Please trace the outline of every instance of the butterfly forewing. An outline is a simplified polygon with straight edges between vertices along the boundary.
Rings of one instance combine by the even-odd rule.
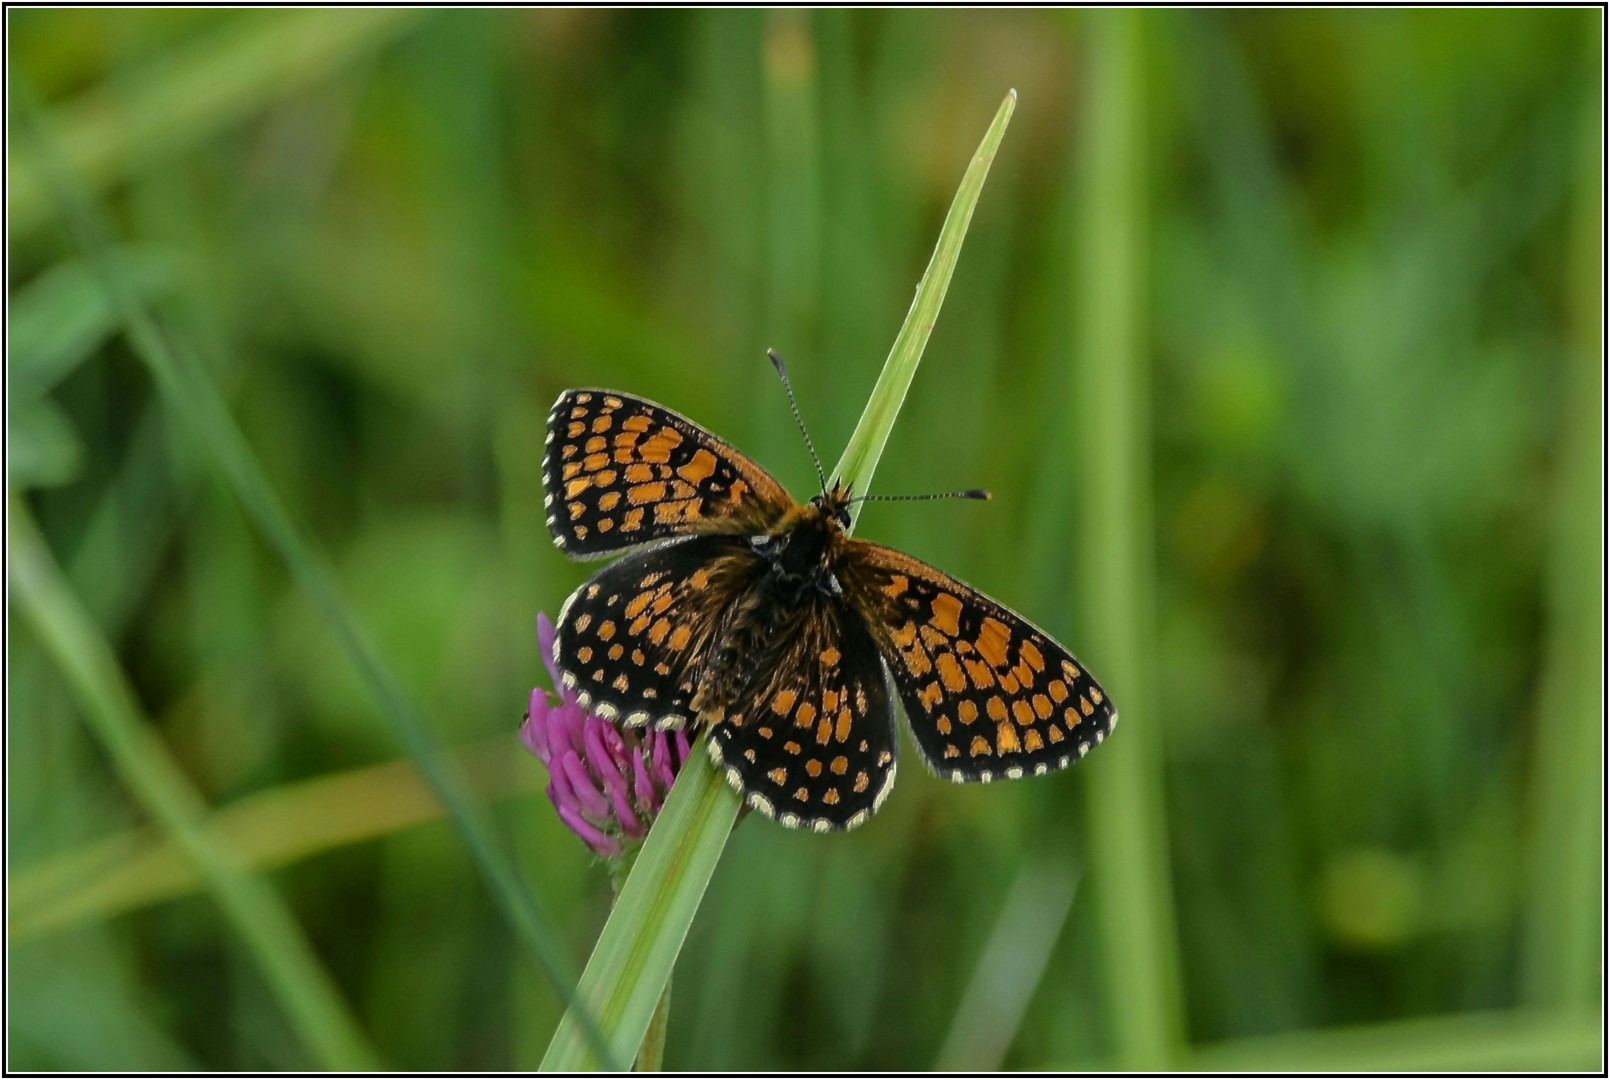
[[[602,716],[636,726],[680,727],[696,718],[692,704],[704,658],[726,612],[763,567],[743,538],[720,533],[686,538],[632,553],[596,574],[573,593],[561,612],[555,644],[555,662],[586,708]]]
[[[784,488],[750,459],[691,421],[650,401],[611,391],[582,388],[561,393],[549,415],[544,465],[547,523],[558,547],[577,558],[601,555],[662,538],[708,531],[759,532],[774,524],[794,504]]]
[[[752,807],[787,826],[824,832],[858,826],[879,808],[892,788],[896,771],[896,727],[884,667],[863,619],[842,601],[817,594],[787,620],[764,660],[763,677],[756,678],[742,701],[726,711],[722,721],[711,726],[711,757]]]
[[[1058,643],[1007,608],[923,562],[889,548],[851,539],[846,550],[845,585],[882,649],[920,750],[937,775],[959,782],[1012,778],[1063,768],[1103,740],[1117,717],[1113,704],[1089,673]]]

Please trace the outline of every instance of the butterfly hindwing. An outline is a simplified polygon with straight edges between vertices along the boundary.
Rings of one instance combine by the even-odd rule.
[[[749,805],[786,826],[823,832],[857,827],[875,813],[894,786],[897,744],[894,712],[882,660],[863,618],[841,600],[816,594],[789,615],[763,662],[764,678],[757,678],[744,698],[711,727],[710,756]]]
[[[1042,773],[1067,766],[1105,738],[1117,718],[1113,704],[1089,673],[1059,643],[1007,608],[923,562],[887,547],[850,539],[845,586],[882,649],[918,746],[937,775],[957,782],[982,781]]]
[[[688,419],[644,399],[608,390],[578,389],[562,393],[550,413],[543,466],[547,522],[556,544],[574,558],[601,555],[666,537],[709,531],[764,532],[794,505],[784,488],[749,458]]]
[[[692,704],[704,658],[727,610],[763,567],[743,538],[725,534],[712,534],[677,540],[630,554],[600,571],[577,589],[561,609],[555,642],[555,659],[565,683],[576,690],[583,706],[605,718],[636,726],[680,727],[696,719]]]

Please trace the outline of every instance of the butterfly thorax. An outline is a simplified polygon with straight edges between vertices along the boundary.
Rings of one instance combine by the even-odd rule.
[[[793,638],[789,628],[844,593],[833,568],[844,546],[849,489],[837,484],[828,492],[794,508],[772,531],[752,537],[749,544],[762,563],[752,584],[730,609],[702,672],[695,704],[700,710],[718,716],[749,692],[757,674],[777,668],[776,643]]]

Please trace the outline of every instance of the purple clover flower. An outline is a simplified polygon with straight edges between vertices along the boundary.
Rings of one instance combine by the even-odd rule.
[[[532,689],[520,734],[523,745],[547,767],[551,779],[546,790],[562,821],[599,855],[613,859],[623,854],[625,843],[643,840],[690,750],[686,733],[619,727],[581,708],[574,691],[564,687],[552,656],[557,630],[544,613],[537,618],[537,638],[543,661],[560,696],[558,704],[549,704],[548,694],[540,687]]]

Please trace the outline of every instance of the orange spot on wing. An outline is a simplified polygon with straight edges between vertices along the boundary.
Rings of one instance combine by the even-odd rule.
[[[824,715],[818,725],[816,736],[816,741],[822,745],[826,745],[829,741],[832,735],[832,724],[828,717]]]
[[[822,664],[830,667],[838,664],[841,657],[840,651],[831,646],[819,653],[819,659]]]
[[[965,677],[953,654],[946,652],[938,655],[935,662],[937,672],[946,689],[954,693],[960,693],[966,688],[966,682]]]
[[[592,478],[583,476],[570,481],[566,487],[566,499],[572,499],[592,485]]]
[[[962,604],[956,597],[948,593],[938,593],[931,602],[932,615],[930,622],[948,636],[953,637],[959,633],[958,619],[962,609]]]
[[[630,531],[635,530],[641,526],[644,511],[640,508],[630,510],[624,515],[622,527],[623,531]]]
[[[666,464],[669,460],[670,452],[684,441],[677,432],[669,428],[662,428],[638,446],[639,454],[644,461],[656,464]]]
[[[1005,721],[1008,715],[1005,704],[1001,697],[993,695],[986,701],[986,711],[990,718],[998,722]]]
[[[1025,640],[1020,647],[1020,657],[1027,662],[1034,671],[1038,672],[1044,669],[1044,659],[1037,647],[1030,641]]]
[[[1053,701],[1059,704],[1067,698],[1068,692],[1066,685],[1060,680],[1054,680],[1050,685],[1048,689],[1051,697]]]
[[[1020,699],[1013,702],[1012,707],[1012,714],[1017,723],[1024,726],[1032,724],[1034,720],[1033,710],[1027,702]]]
[[[918,692],[918,700],[926,710],[933,710],[943,699],[943,692],[938,682],[932,682]]]
[[[969,748],[972,756],[975,757],[982,755],[987,755],[991,753],[991,748],[987,740],[981,736],[975,736],[972,741]]]
[[[865,791],[869,785],[869,779],[868,774],[864,771],[859,771],[853,785],[853,789],[857,794]]]
[[[834,758],[830,764],[830,768],[836,775],[842,775],[846,774],[848,762],[845,756],[841,755]]]
[[[982,623],[975,645],[979,652],[990,665],[996,668],[1006,667],[1008,645],[1010,641],[1010,631],[1006,625],[991,617],[986,617]]]
[[[670,631],[670,622],[664,618],[659,618],[648,631],[648,635],[651,641],[656,645],[661,644]]]
[[[984,689],[993,685],[995,680],[988,666],[977,660],[966,658],[963,663],[975,688]]]
[[[852,723],[852,713],[846,708],[839,711],[837,718],[835,730],[835,738],[842,743],[848,739]]]
[[[1032,706],[1035,713],[1042,720],[1048,718],[1053,710],[1052,702],[1043,694],[1035,694],[1032,700]]]
[[[808,774],[813,778],[818,777],[822,771],[822,764],[816,759],[813,758],[806,761],[805,768]]]
[[[771,703],[771,710],[780,716],[787,716],[793,707],[797,696],[795,691],[791,689],[785,689],[776,694]]]
[[[972,701],[964,700],[958,705],[958,717],[962,724],[971,724],[977,718],[978,712],[976,705]]]
[[[627,493],[628,500],[635,506],[640,506],[650,503],[657,502],[666,496],[666,484],[657,482],[637,485],[630,488]],[[627,469],[629,475],[632,469]]]
[[[653,480],[654,476],[653,468],[645,464],[630,464],[624,471],[624,477],[627,483],[634,484],[642,484]]]
[[[623,421],[622,428],[628,432],[641,433],[647,431],[652,424],[650,417],[643,415],[635,415]]]
[[[1016,730],[1011,724],[1003,723],[998,726],[997,733],[997,749],[1000,754],[1014,753],[1020,751],[1021,747]]]
[[[713,474],[718,463],[714,455],[702,448],[697,451],[689,462],[676,470],[678,476],[692,484],[698,484]]]
[[[691,631],[687,625],[681,624],[676,627],[670,635],[669,644],[671,648],[679,650],[686,647],[691,637]]]

